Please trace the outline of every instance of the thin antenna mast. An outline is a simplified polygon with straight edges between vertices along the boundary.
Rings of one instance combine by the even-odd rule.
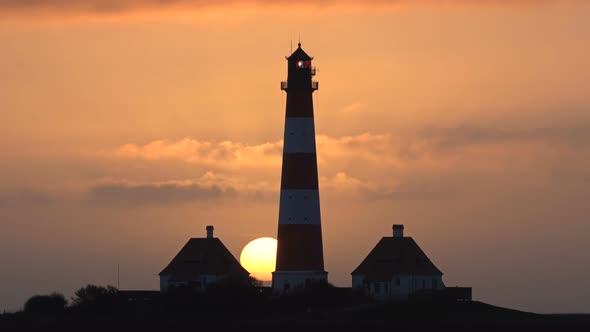
[[[120,290],[120,265],[118,262],[117,267],[117,289]]]

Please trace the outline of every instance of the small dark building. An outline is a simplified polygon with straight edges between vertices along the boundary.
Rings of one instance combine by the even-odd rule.
[[[207,238],[191,238],[180,251],[164,269],[159,273],[160,279],[160,291],[165,291],[172,286],[191,286],[196,289],[205,290],[208,286],[228,277],[248,279],[249,275],[248,271],[244,269],[238,261],[218,238],[213,237],[213,226],[207,226]]]
[[[410,294],[418,290],[436,290],[445,288],[442,278],[442,273],[431,261],[411,237],[403,237],[403,225],[393,225],[393,237],[383,237],[365,259],[352,273],[352,282],[353,288],[364,289],[367,294],[381,300],[393,299],[398,300],[407,300]]]

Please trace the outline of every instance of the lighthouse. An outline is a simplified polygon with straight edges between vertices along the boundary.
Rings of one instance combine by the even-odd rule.
[[[316,71],[312,64],[312,59],[301,47],[300,42],[297,49],[287,58],[288,66],[288,80],[281,82],[281,89],[287,93],[281,181],[276,269],[273,273],[272,285],[274,293],[284,293],[294,289],[303,288],[315,283],[327,282],[327,273],[324,269],[319,190],[315,137],[314,115],[312,94],[318,87],[318,82],[311,80]]]

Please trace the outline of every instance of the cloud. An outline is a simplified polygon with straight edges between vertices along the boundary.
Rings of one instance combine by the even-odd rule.
[[[539,128],[533,129],[505,129],[489,127],[460,126],[447,128],[441,127],[425,128],[414,132],[394,134],[390,133],[364,133],[355,135],[336,137],[325,135],[316,135],[319,164],[330,168],[361,163],[376,163],[382,166],[395,166],[433,159],[441,160],[461,153],[461,150],[476,147],[523,143],[542,146],[557,145],[576,147],[584,147],[590,144],[590,127]],[[156,140],[144,145],[130,143],[112,149],[88,154],[112,160],[142,160],[146,161],[175,160],[212,169],[231,170],[258,170],[279,169],[282,161],[282,141],[251,144],[228,141],[217,142],[188,138],[176,141]]]
[[[114,151],[106,152],[106,154],[116,158],[131,159],[158,160],[158,159],[181,160],[189,163],[200,164],[206,166],[213,166],[225,169],[232,169],[248,167],[279,167],[281,160],[282,142],[268,143],[256,145],[249,145],[230,141],[214,142],[186,138],[175,142],[171,142],[163,140],[156,140],[142,146],[134,144],[128,144],[118,147]]]
[[[359,179],[349,175],[342,171],[337,173],[332,177],[322,177],[320,180],[322,185],[322,189],[326,189],[330,191],[343,192],[357,191],[362,190],[366,190],[371,191],[376,190],[376,186],[370,183],[365,182]]]
[[[240,177],[222,176],[208,172],[200,178],[161,182],[148,182],[142,183],[123,180],[113,180],[93,185],[88,188],[85,202],[93,206],[108,207],[139,207],[143,206],[190,203],[210,203],[214,201],[229,199],[240,199],[270,201],[275,202],[279,195],[280,182],[272,183],[256,184],[248,183],[247,178],[240,181]],[[360,199],[423,199],[433,197],[432,192],[420,192],[418,188],[409,189],[401,188],[389,188],[375,183],[369,180],[362,180],[341,171],[331,176],[322,176],[320,180],[322,192],[345,197]]]
[[[264,143],[251,145],[244,143],[228,141],[216,142],[187,138],[177,141],[156,140],[144,145],[126,144],[111,150],[96,152],[97,156],[111,159],[155,161],[160,160],[179,160],[187,163],[200,165],[224,170],[280,168],[282,159],[282,141]],[[401,154],[408,154],[409,147],[402,147],[391,134],[380,134],[365,133],[357,135],[335,138],[325,135],[317,135],[317,142],[320,159],[330,160],[360,158],[369,161],[382,161],[393,152],[404,150]]]
[[[130,207],[157,204],[163,204],[189,202],[196,201],[208,201],[227,197],[231,197],[235,195],[235,190],[228,188],[223,189],[218,186],[205,186],[195,183],[188,184],[182,183],[141,184],[133,185],[125,183],[116,183],[99,185],[89,189],[88,197],[89,202],[95,205],[104,206],[117,206]]]
[[[488,127],[460,126],[447,128],[430,128],[404,133],[368,133],[338,137],[318,134],[317,141],[320,183],[323,192],[340,195],[353,195],[358,198],[379,199],[430,199],[469,192],[469,181],[478,181],[493,176],[507,179],[520,172],[526,172],[529,179],[535,177],[539,180],[575,169],[580,170],[588,166],[586,148],[590,142],[590,127],[567,128],[507,129]],[[131,170],[158,167],[169,171],[164,178],[146,181],[145,176],[136,177],[130,171],[125,178],[137,182],[124,186],[117,184],[116,194],[110,195],[110,185],[93,189],[93,195],[113,196],[126,195],[141,197],[142,202],[151,203],[159,201],[158,195],[167,195],[161,201],[184,201],[192,199],[222,198],[223,194],[274,197],[279,189],[282,148],[282,141],[255,144],[227,141],[218,142],[187,138],[176,141],[156,140],[144,145],[128,144],[95,153],[93,157],[105,159],[113,168],[127,167]],[[194,180],[169,181],[166,177],[173,173],[169,169],[175,167],[205,174]],[[540,168],[535,166],[542,162],[548,167]],[[150,177],[157,176],[163,172],[152,172]],[[496,181],[492,186],[501,186],[501,181]],[[570,164],[564,165],[563,160],[569,160]]]
[[[24,190],[19,190],[0,193],[0,208],[25,208],[34,206],[35,207],[42,207],[49,206],[54,203],[55,203],[56,199],[51,195],[47,193],[41,191],[30,189],[22,189]]]
[[[47,14],[60,16],[93,15],[116,15],[140,12],[158,12],[164,10],[191,11],[201,11],[205,9],[253,8],[258,9],[281,9],[285,7],[340,8],[354,8],[363,7],[370,8],[377,7],[381,8],[394,7],[405,4],[426,3],[449,4],[535,4],[552,2],[548,0],[450,0],[444,1],[436,0],[298,0],[294,1],[282,0],[156,0],[0,0],[0,14]]]
[[[361,179],[350,175],[345,172],[341,171],[332,176],[325,176],[320,178],[321,191],[333,195],[337,195],[356,199],[375,200],[386,200],[390,199],[397,200],[415,200],[439,198],[443,195],[449,194],[426,184],[412,183],[405,181],[392,184],[388,181],[384,181],[380,183],[375,179]]]
[[[345,106],[342,110],[343,113],[354,113],[362,111],[367,108],[368,103],[364,102],[355,102]]]
[[[507,142],[523,142],[546,141],[550,142],[577,146],[590,144],[590,128],[581,126],[579,127],[550,128],[508,129],[478,127],[468,126],[460,126],[452,128],[436,128],[424,129],[420,131],[420,136],[433,141],[433,145],[440,151],[447,151],[453,149],[472,145],[493,144]]]
[[[424,200],[467,194],[479,187],[474,185],[493,187],[489,192],[506,190],[516,178],[525,179],[530,183],[548,183],[573,179],[588,179],[590,166],[590,128],[582,127],[511,129],[489,127],[460,126],[447,128],[439,127],[427,128],[411,132],[371,133],[337,137],[322,135],[317,136],[320,185],[323,193],[334,196],[373,200]],[[142,145],[130,143],[98,151],[85,151],[83,165],[92,165],[94,177],[41,184],[30,190],[16,190],[0,195],[0,207],[23,206],[48,206],[62,202],[125,207],[193,202],[210,202],[228,199],[277,200],[280,187],[282,152],[282,141],[253,144],[231,141],[219,141],[186,138],[175,141],[155,140]]]
[[[133,181],[125,179],[101,179],[89,185],[86,194],[86,202],[92,205],[103,206],[134,207],[138,206],[151,205],[173,204],[191,202],[209,202],[217,200],[240,198],[244,199],[259,200],[275,199],[278,192],[279,182],[255,181],[246,177],[237,176],[232,174],[218,174],[208,170],[201,177],[163,181]]]

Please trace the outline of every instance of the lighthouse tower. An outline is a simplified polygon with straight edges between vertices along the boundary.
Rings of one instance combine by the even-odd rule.
[[[318,178],[312,93],[318,89],[318,82],[311,81],[316,69],[311,64],[312,58],[304,52],[299,42],[297,49],[288,58],[288,80],[281,83],[281,89],[287,93],[280,200],[276,270],[273,274],[273,292],[283,293],[296,288],[302,288],[314,283],[327,281],[327,273],[324,269]]]

